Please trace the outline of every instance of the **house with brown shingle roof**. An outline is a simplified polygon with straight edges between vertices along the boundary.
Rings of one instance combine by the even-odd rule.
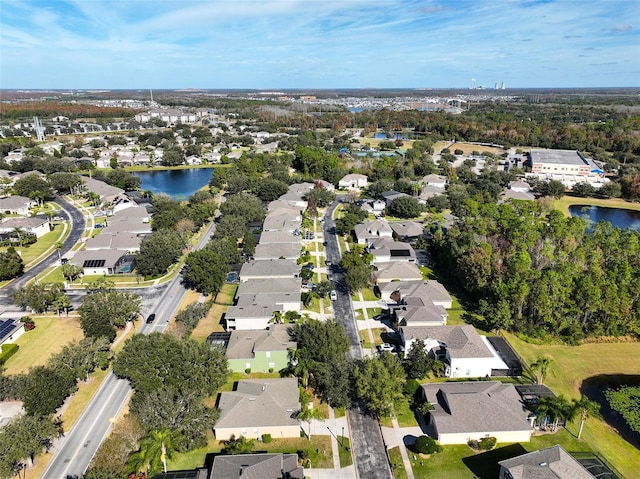
[[[234,391],[220,393],[217,406],[220,412],[220,417],[214,428],[214,433],[217,440],[227,440],[232,437],[258,438],[265,434],[270,434],[274,438],[287,438],[300,437],[300,423],[295,417],[300,408],[298,384],[296,378],[287,378],[265,379],[250,379],[238,381]]]
[[[479,440],[485,437],[495,437],[498,442],[529,442],[533,426],[534,415],[525,408],[513,384],[506,384],[496,381],[485,381],[481,382],[460,382],[423,384],[421,388],[424,399],[433,406],[428,415],[428,426],[433,429],[434,438],[444,445],[465,444],[472,440]]]

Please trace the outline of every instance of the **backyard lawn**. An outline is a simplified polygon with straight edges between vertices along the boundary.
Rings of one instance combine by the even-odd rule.
[[[562,394],[571,399],[578,399],[583,381],[594,376],[605,375],[640,375],[640,343],[634,342],[606,343],[594,343],[577,346],[569,346],[562,344],[530,344],[510,334],[504,335],[519,355],[530,364],[539,356],[546,356],[552,360],[545,382],[556,394]],[[582,441],[587,443],[593,450],[602,456],[626,477],[637,477],[637,466],[640,462],[640,451],[624,439],[610,426],[602,420],[590,417],[585,424]],[[572,433],[577,434],[579,423],[569,424],[569,429]]]
[[[216,296],[215,301],[212,307],[209,311],[206,317],[201,320],[191,334],[192,337],[204,341],[213,331],[223,331],[221,320],[222,315],[232,304],[238,285],[228,283],[223,285],[222,289]],[[199,298],[200,294],[194,291],[189,291],[182,307],[194,302]]]
[[[407,450],[415,477],[420,479],[436,477],[440,479],[496,479],[499,469],[497,463],[502,460],[536,450],[542,449],[559,443],[569,452],[590,452],[587,445],[574,439],[565,429],[559,429],[557,433],[533,437],[530,443],[498,444],[494,450],[482,454],[474,451],[466,445],[459,445],[443,446],[443,451],[428,457],[422,457],[417,453]]]
[[[271,443],[266,444],[255,442],[254,452],[289,453],[295,454],[299,449],[308,452],[312,468],[333,468],[333,458],[330,437],[325,435],[320,436],[316,435],[309,440],[305,438],[273,439]],[[168,462],[168,470],[186,470],[203,467],[207,454],[218,454],[222,446],[220,442],[215,440],[211,431],[208,435],[208,443],[206,447],[196,449],[184,454],[177,454],[173,460]]]
[[[13,374],[26,373],[31,367],[44,365],[52,354],[57,353],[66,345],[72,342],[81,340],[84,336],[76,317],[67,317],[63,315],[59,320],[57,316],[38,317],[32,316],[36,325],[35,329],[25,332],[16,342],[20,348],[15,355],[8,359],[5,365],[7,374]]]

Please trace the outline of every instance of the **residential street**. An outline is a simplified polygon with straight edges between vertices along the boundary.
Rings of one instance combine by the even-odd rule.
[[[364,479],[393,479],[388,460],[380,426],[377,420],[367,414],[357,405],[348,410],[349,427],[351,434],[351,445],[357,477]],[[335,223],[333,219],[333,214],[338,203],[333,203],[327,210],[324,225],[324,238],[327,243],[326,250],[327,259],[331,262],[332,277],[336,285],[337,299],[333,303],[335,318],[345,329],[350,342],[350,356],[354,359],[362,359],[362,354],[357,325],[350,297],[339,266],[340,254],[338,239],[335,233]]]
[[[53,479],[62,479],[68,476],[82,476],[101,443],[111,429],[112,423],[128,400],[131,390],[128,381],[118,380],[114,375],[110,374],[89,404],[71,431],[67,431],[64,437],[56,442],[52,451],[54,455],[42,477]],[[168,285],[157,288],[145,288],[149,294],[143,297],[143,316],[155,312],[157,316],[153,324],[144,324],[141,334],[164,331],[168,323],[167,319],[173,316],[187,291],[181,283],[181,276],[177,275]],[[197,250],[206,244],[215,228],[213,222],[196,247]],[[139,295],[143,288],[135,290]]]

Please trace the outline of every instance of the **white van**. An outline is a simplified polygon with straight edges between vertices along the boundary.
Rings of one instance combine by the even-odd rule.
[[[330,293],[330,300],[334,301],[337,300],[337,292],[334,290],[333,289]]]

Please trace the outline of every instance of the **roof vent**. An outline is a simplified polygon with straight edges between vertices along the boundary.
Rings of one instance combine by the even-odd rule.
[[[544,467],[548,465],[547,462],[543,462],[539,463],[539,466]]]

